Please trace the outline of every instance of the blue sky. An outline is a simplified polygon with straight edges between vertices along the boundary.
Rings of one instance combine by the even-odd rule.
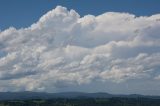
[[[64,6],[68,8],[69,9],[73,9],[75,10],[82,16],[89,14],[96,15],[102,14],[102,13],[110,11],[119,12],[128,12],[134,14],[138,16],[146,16],[154,14],[159,13],[160,9],[160,1],[158,0],[37,0],[0,0],[0,29],[3,30],[11,26],[13,26],[17,28],[25,27],[29,26],[34,22],[38,21],[39,17],[40,17],[44,14],[50,10],[54,8],[58,5]]]
[[[84,92],[106,92],[120,94],[132,94],[160,95],[160,35],[160,1],[156,0],[0,0],[0,81],[0,92],[11,91],[30,91],[53,92],[79,91]]]

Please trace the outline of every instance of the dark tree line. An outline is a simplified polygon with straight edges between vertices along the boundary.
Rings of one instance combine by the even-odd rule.
[[[109,99],[101,98],[83,98],[79,99],[81,98],[77,99],[56,99],[44,100],[38,99],[40,100],[16,100],[4,101],[0,101],[0,106],[160,106],[160,99],[143,98],[107,98]]]

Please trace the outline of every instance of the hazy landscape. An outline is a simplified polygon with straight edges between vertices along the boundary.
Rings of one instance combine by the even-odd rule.
[[[132,94],[133,95],[114,95],[106,93],[91,93],[73,92],[54,93],[50,93],[30,92],[19,92],[15,93],[11,92],[5,92],[1,93],[0,94],[0,106],[160,106],[160,96],[148,96]]]
[[[43,99],[27,100],[4,101],[0,101],[0,106],[160,106],[159,103],[160,105],[160,100],[158,99],[139,98],[106,98],[108,99],[100,98],[90,98],[74,99],[64,99],[60,98],[62,99]]]

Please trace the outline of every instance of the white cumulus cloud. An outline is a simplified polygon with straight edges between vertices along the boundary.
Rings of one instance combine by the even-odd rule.
[[[41,17],[39,21],[26,28],[17,29],[12,27],[0,32],[0,84],[1,86],[0,91],[10,90],[9,91],[25,90],[36,91],[46,90],[52,88],[68,86],[73,84],[76,85],[87,84],[96,80],[103,81],[109,81],[115,83],[120,83],[132,79],[136,79],[140,80],[142,79],[159,80],[160,72],[159,73],[160,59],[160,15],[158,14],[150,16],[144,16],[136,17],[135,15],[127,13],[109,12],[97,16],[89,15],[82,17],[74,10],[68,10],[64,7],[58,6],[56,8],[50,11]]]

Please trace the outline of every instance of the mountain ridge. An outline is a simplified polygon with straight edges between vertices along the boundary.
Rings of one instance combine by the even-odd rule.
[[[130,98],[147,98],[160,99],[160,96],[143,95],[137,94],[130,94],[126,95],[122,94],[112,94],[105,92],[97,92],[93,93],[79,92],[62,92],[54,93],[40,92],[36,92],[24,91],[22,92],[0,92],[0,98],[1,102],[3,100],[21,100],[38,99],[46,99],[63,98],[111,98],[115,97]]]

